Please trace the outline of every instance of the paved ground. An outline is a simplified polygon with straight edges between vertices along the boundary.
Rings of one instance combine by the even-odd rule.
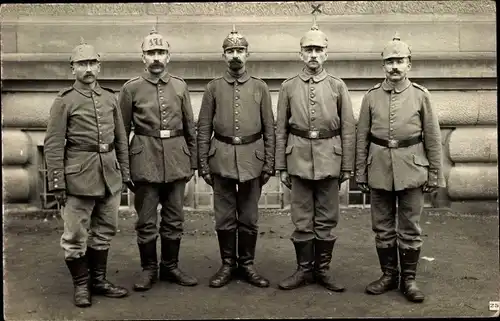
[[[331,272],[348,287],[345,293],[334,293],[314,285],[292,291],[282,291],[276,288],[279,281],[293,272],[295,265],[293,246],[288,239],[293,226],[287,213],[267,212],[261,215],[261,235],[257,250],[257,268],[271,280],[272,286],[266,289],[260,289],[238,281],[220,289],[208,288],[208,280],[220,265],[212,218],[209,213],[187,213],[186,231],[181,252],[181,268],[199,278],[200,285],[188,288],[162,282],[147,293],[134,293],[123,299],[94,297],[93,306],[84,310],[72,306],[72,284],[59,247],[62,222],[56,219],[11,219],[5,223],[4,240],[5,261],[4,272],[5,320],[27,320],[44,319],[53,320],[82,319],[86,320],[248,318],[291,318],[449,316],[491,316],[495,313],[488,310],[489,301],[499,301],[499,286],[498,217],[496,213],[484,213],[480,216],[446,212],[426,212],[421,221],[425,240],[422,256],[431,260],[420,259],[418,280],[420,286],[427,296],[423,304],[410,304],[397,290],[377,297],[364,294],[364,287],[380,274],[367,210],[348,210],[343,212],[337,231],[339,239],[335,249]],[[139,259],[132,226],[136,217],[123,215],[120,222],[120,231],[113,242],[108,271],[109,279],[130,289],[139,267]]]

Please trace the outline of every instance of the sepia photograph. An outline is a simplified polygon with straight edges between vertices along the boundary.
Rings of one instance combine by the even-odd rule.
[[[3,256],[3,319],[10,320],[160,320],[499,317],[500,304],[496,2],[487,0],[410,1],[293,1],[58,3],[6,3],[0,5],[1,120]]]

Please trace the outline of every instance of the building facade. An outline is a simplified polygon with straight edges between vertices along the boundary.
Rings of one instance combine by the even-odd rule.
[[[47,189],[43,151],[43,143],[50,107],[58,91],[73,82],[69,61],[70,52],[82,37],[99,51],[102,57],[101,84],[119,91],[124,82],[143,71],[140,43],[154,26],[170,42],[172,55],[168,71],[184,78],[189,86],[194,113],[198,114],[204,88],[207,82],[223,73],[225,66],[221,56],[223,39],[231,30],[233,24],[249,41],[250,58],[247,66],[250,73],[265,80],[270,88],[275,113],[279,86],[285,79],[298,73],[302,66],[298,53],[300,36],[311,27],[313,10],[319,27],[329,36],[328,60],[325,66],[330,73],[343,79],[349,88],[356,118],[359,113],[362,97],[367,90],[384,79],[380,53],[396,31],[412,47],[413,63],[410,79],[428,88],[440,119],[447,187],[427,199],[432,207],[445,207],[454,200],[497,200],[497,101],[495,1],[364,1],[298,2],[118,4],[64,4],[56,5],[14,4],[1,6],[2,112],[2,145],[3,199],[9,208],[41,209],[52,208],[56,205]],[[211,188],[196,176],[187,186],[185,203],[191,208],[211,208]],[[261,201],[262,207],[284,208],[288,203],[288,192],[274,176],[264,189]],[[344,205],[361,204],[368,202],[352,182],[343,186],[341,196]],[[124,193],[123,206],[129,206],[134,195]]]

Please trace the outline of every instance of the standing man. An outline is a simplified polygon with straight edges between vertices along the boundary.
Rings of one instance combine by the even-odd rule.
[[[100,71],[100,57],[93,46],[84,43],[82,38],[82,43],[73,50],[70,60],[72,73],[77,78],[73,85],[60,91],[52,105],[44,143],[44,150],[48,171],[49,191],[53,192],[62,209],[61,215],[64,222],[64,230],[61,241],[66,263],[73,278],[74,288],[74,304],[79,307],[87,307],[91,305],[91,294],[120,298],[129,294],[126,289],[113,284],[106,279],[107,258],[111,239],[116,233],[119,208],[123,183],[129,184],[128,143],[116,97],[113,90],[99,86],[97,76]]]
[[[362,191],[366,193],[371,192],[371,206],[372,228],[376,235],[375,242],[383,276],[366,287],[368,294],[380,294],[399,287],[409,301],[420,302],[424,301],[424,295],[417,286],[415,279],[418,261],[422,244],[421,229],[419,223],[424,203],[424,193],[433,191],[440,186],[444,186],[440,129],[437,114],[431,105],[430,94],[424,87],[410,81],[407,77],[407,73],[411,68],[411,52],[409,46],[396,35],[387,45],[382,52],[383,66],[386,76],[385,81],[376,85],[367,92],[363,98],[358,125],[356,157],[356,181]],[[399,276],[398,261],[398,247],[401,272]]]
[[[347,86],[341,79],[328,74],[323,65],[327,58],[328,38],[315,24],[301,39],[300,44],[301,48],[300,57],[306,65],[299,74],[283,82],[279,95],[278,106],[276,161],[276,168],[284,185],[291,189],[291,214],[295,229],[291,237],[296,253],[298,267],[294,274],[281,282],[278,287],[286,290],[293,289],[314,281],[333,291],[339,292],[344,291],[344,287],[334,281],[328,272],[334,246],[337,238],[332,231],[337,226],[339,215],[339,189],[342,182],[348,180],[353,169],[355,137],[355,122]]]
[[[184,220],[184,193],[186,184],[192,177],[197,166],[195,128],[192,109],[187,84],[179,77],[169,74],[166,67],[170,60],[169,43],[153,29],[150,34],[144,38],[142,45],[142,59],[147,69],[141,76],[133,78],[124,84],[120,93],[119,100],[127,135],[129,135],[133,125],[134,135],[130,144],[131,177],[134,184],[132,191],[136,194],[134,203],[138,216],[136,224],[137,240],[141,260],[142,272],[133,289],[137,291],[148,291],[158,279],[158,265],[156,243],[159,232],[161,239],[161,249],[160,280],[173,282],[185,286],[193,286],[198,283],[197,279],[186,274],[177,267]],[[159,231],[157,227],[158,218],[157,207],[161,204],[161,219]]]
[[[254,267],[255,248],[258,235],[258,204],[263,186],[273,176],[275,144],[273,115],[269,90],[265,82],[258,78],[249,75],[245,66],[249,54],[247,40],[235,30],[233,25],[233,30],[223,42],[223,57],[229,67],[224,75],[209,82],[204,94],[199,115],[198,137],[199,157],[199,173],[207,183],[213,187],[214,193],[215,228],[217,232],[222,262],[222,266],[210,281],[210,287],[222,287],[231,281],[232,273],[237,269],[247,282],[259,287],[269,287],[269,281],[258,274]]]

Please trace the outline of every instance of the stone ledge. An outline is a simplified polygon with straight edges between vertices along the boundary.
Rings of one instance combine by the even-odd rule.
[[[451,161],[458,163],[469,163],[473,162],[486,163],[497,163],[498,153],[497,154],[498,148],[497,141],[498,143],[497,127],[459,127],[452,132],[449,141],[449,152]]]
[[[29,137],[26,133],[17,130],[13,130],[3,129],[2,132],[2,165],[23,165],[27,163],[30,157],[30,152],[31,142]]]
[[[3,176],[3,200],[8,203],[11,202],[27,202],[30,198],[30,174],[28,170],[19,166],[2,166]]]
[[[304,1],[290,1],[288,2],[228,2],[218,3],[214,2],[178,3],[139,3],[108,4],[102,3],[70,4],[14,4],[2,5],[1,17],[18,16],[55,16],[90,15],[123,15],[138,14],[161,15],[202,15],[206,16],[239,15],[271,16],[278,15],[296,16],[310,14],[312,5]],[[433,14],[437,15],[448,14],[486,14],[493,15],[496,11],[495,2],[484,0],[474,1],[330,1],[322,2],[322,15],[341,15],[356,14],[360,15],[387,14]]]
[[[498,198],[498,169],[496,165],[475,163],[473,164],[455,164],[455,166],[451,168],[449,178],[447,183],[448,193],[451,200],[493,200]]]

